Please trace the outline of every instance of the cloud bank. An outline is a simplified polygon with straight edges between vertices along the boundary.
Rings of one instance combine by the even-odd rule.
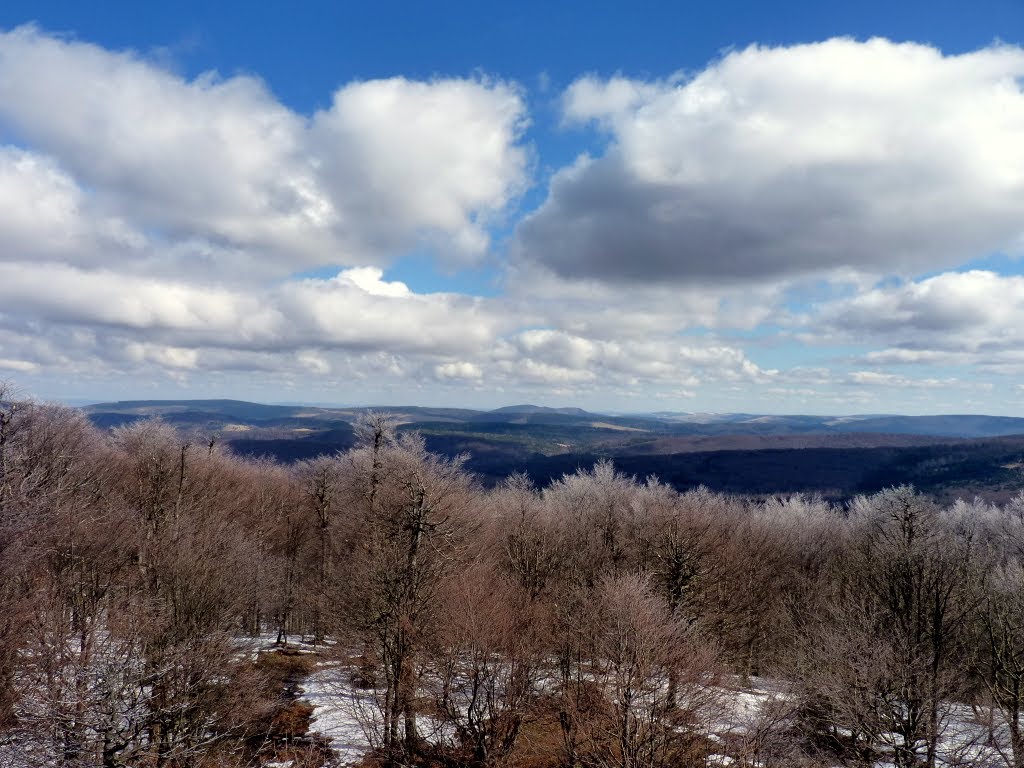
[[[919,44],[838,39],[786,48],[753,47],[730,54],[689,79],[679,75],[657,83],[583,77],[564,93],[564,118],[571,123],[595,123],[610,136],[608,150],[600,157],[583,156],[555,176],[545,204],[520,226],[518,256],[564,277],[639,282],[753,282],[850,272],[872,276],[915,273],[959,264],[975,255],[996,251],[1020,254],[1024,229],[1024,92],[1024,50],[1006,46],[951,57]]]
[[[1024,288],[1018,275],[964,266],[995,253],[1016,256],[1024,244],[1024,50],[1006,45],[954,56],[920,44],[846,40],[730,52],[701,71],[652,80],[582,76],[561,95],[562,124],[547,129],[602,136],[606,147],[556,170],[544,189],[534,177],[545,127],[532,125],[523,86],[488,76],[343,82],[312,115],[292,111],[255,75],[188,77],[143,57],[25,27],[0,34],[0,377],[89,392],[176,387],[268,398],[405,401],[494,404],[520,398],[646,409],[655,401],[723,410],[849,410],[884,402],[936,410],[946,393],[993,389],[970,371],[1006,378],[1023,372]],[[497,291],[427,290],[388,274],[393,263],[415,253],[442,272],[489,264]],[[534,211],[521,209],[531,187],[541,201]]]

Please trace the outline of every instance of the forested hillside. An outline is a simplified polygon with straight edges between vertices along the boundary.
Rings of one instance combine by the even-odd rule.
[[[219,440],[200,441],[155,418],[100,431],[79,410],[0,400],[0,766],[162,767],[366,765],[673,768],[686,766],[1021,765],[1024,760],[1024,494],[1001,506],[967,500],[943,505],[905,485],[835,505],[800,494],[751,499],[639,479],[603,461],[537,487],[521,474],[486,489],[456,460],[427,451],[423,438],[372,412],[355,421],[351,449],[287,465],[233,456]],[[323,734],[327,716],[349,716],[357,746]]]
[[[654,475],[680,491],[702,486],[721,492],[760,496],[804,492],[841,502],[894,485],[909,484],[946,501],[975,496],[1002,503],[1015,496],[1024,479],[1024,419],[967,415],[900,417],[761,416],[749,414],[656,414],[621,416],[591,413],[575,408],[550,408],[522,405],[487,411],[425,407],[349,408],[267,405],[231,400],[103,402],[84,408],[93,424],[107,429],[158,416],[201,443],[212,439],[227,444],[235,454],[290,463],[348,450],[356,443],[352,425],[370,410],[394,418],[398,432],[421,433],[429,451],[453,458],[466,454],[464,466],[488,487],[497,486],[513,473],[523,473],[540,486],[606,459],[638,478]]]

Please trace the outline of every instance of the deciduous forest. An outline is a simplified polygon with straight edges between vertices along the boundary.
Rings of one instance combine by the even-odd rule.
[[[805,495],[751,500],[698,489],[680,493],[655,479],[627,476],[605,461],[538,488],[517,474],[487,490],[456,460],[429,453],[416,433],[398,433],[387,417],[371,414],[358,422],[356,448],[289,465],[235,457],[215,440],[198,440],[154,419],[101,432],[76,409],[0,399],[0,766],[202,767],[367,765],[496,768],[661,768],[693,766],[1024,765],[1024,494],[1003,506],[967,500],[944,506],[904,485],[837,506]],[[347,717],[362,747],[347,750],[315,727],[328,716]],[[302,695],[319,679],[315,703]]]

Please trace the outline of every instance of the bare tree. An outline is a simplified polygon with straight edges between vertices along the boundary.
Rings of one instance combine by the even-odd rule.
[[[1013,768],[1024,766],[1024,642],[1024,567],[1017,559],[993,569],[986,577],[984,602],[980,611],[983,644],[979,656],[979,670],[991,701],[996,707],[1009,737],[1003,739],[998,726],[993,727],[992,742],[1000,752],[1005,763]]]
[[[0,381],[0,733],[12,721],[14,700],[14,677],[18,659],[18,650],[23,629],[25,600],[23,585],[19,583],[27,553],[24,537],[28,527],[27,521],[6,503],[11,494],[11,474],[9,470],[13,427],[18,405],[13,399],[12,387]]]
[[[543,493],[544,502],[565,528],[565,533],[573,542],[567,567],[571,572],[566,574],[569,579],[577,583],[593,586],[606,574],[629,570],[636,525],[632,501],[636,488],[635,479],[619,473],[609,460],[596,463],[591,470],[579,470],[552,483]]]
[[[108,627],[119,624],[132,627],[144,668],[134,683],[145,692],[144,743],[147,756],[158,768],[197,760],[232,735],[233,697],[232,677],[244,670],[233,639],[243,614],[255,599],[254,567],[259,545],[248,538],[236,512],[248,497],[247,471],[231,458],[213,451],[191,453],[189,441],[161,422],[143,422],[118,431],[113,440],[121,451],[122,503],[135,533],[134,540],[138,579],[121,611],[127,619],[108,618]]]
[[[340,476],[341,468],[335,457],[322,456],[296,465],[295,471],[314,518],[318,549],[316,556],[316,583],[307,586],[314,592],[312,603],[312,631],[315,642],[323,640],[325,632],[324,616],[330,597],[330,585],[333,577],[332,570],[335,520],[338,510]]]
[[[673,618],[669,606],[655,594],[648,577],[627,575],[604,578],[598,589],[599,622],[593,673],[609,705],[606,716],[598,721],[608,738],[595,743],[600,764],[625,768],[660,768],[684,762],[704,749],[700,737],[708,731],[707,718],[721,694],[715,688],[716,659],[710,644],[689,626]],[[669,679],[675,681],[670,690]]]
[[[344,459],[347,466],[346,493],[358,515],[356,535],[362,544],[348,555],[348,621],[364,644],[365,653],[379,663],[383,687],[380,698],[382,732],[379,740],[388,759],[395,763],[420,750],[416,711],[419,686],[417,663],[437,615],[439,585],[455,563],[458,525],[472,501],[474,492],[460,460],[450,461],[427,452],[418,435],[403,435],[396,440],[377,430],[369,430],[369,443],[350,452]]]
[[[497,516],[497,558],[500,565],[526,592],[534,602],[548,595],[562,576],[569,557],[569,544],[563,528],[552,513],[552,505],[544,503],[529,478],[521,474],[514,474],[492,495],[491,500]]]
[[[852,751],[865,757],[879,751],[887,752],[899,768],[937,764],[939,740],[946,726],[949,708],[963,691],[967,678],[952,662],[962,654],[962,639],[974,607],[971,541],[952,536],[942,526],[938,508],[906,486],[857,500],[853,510],[853,541],[845,563],[832,575],[833,591],[829,609],[819,622],[808,623],[804,640],[806,696],[817,705],[817,716],[828,724],[834,737],[848,732]]]
[[[453,731],[465,762],[478,766],[496,766],[504,763],[516,747],[525,721],[535,714],[539,680],[543,670],[545,644],[541,635],[543,623],[536,614],[542,608],[522,588],[504,582],[491,565],[477,564],[451,579],[445,591],[443,613],[431,649],[426,686],[430,690],[442,723]]]
[[[14,400],[13,389],[7,382],[0,381],[0,514],[3,514],[6,502],[11,493],[11,489],[9,473],[10,455],[10,448],[15,416],[21,404]]]

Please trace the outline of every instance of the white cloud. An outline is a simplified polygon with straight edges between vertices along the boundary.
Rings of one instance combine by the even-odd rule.
[[[434,367],[435,376],[440,379],[473,380],[480,380],[483,376],[483,372],[480,366],[473,363],[462,361],[445,363]]]
[[[319,400],[432,399],[436,392],[501,393],[503,397],[586,399],[714,399],[744,408],[751,396],[867,403],[871,392],[919,397],[968,384],[939,369],[972,365],[987,373],[1024,373],[1024,280],[978,271],[913,280],[912,274],[1000,248],[1020,250],[1024,204],[1024,109],[1020,86],[1024,52],[1010,46],[950,57],[925,46],[839,40],[813,45],[733,52],[695,76],[652,81],[582,77],[562,95],[565,124],[593,123],[611,139],[603,157],[583,157],[554,176],[547,201],[511,236],[510,263],[489,242],[529,183],[532,150],[524,144],[525,96],[515,84],[479,78],[391,79],[343,84],[310,116],[289,110],[257,77],[205,75],[189,80],[142,57],[21,28],[0,37],[0,370],[63,383],[172,380],[178,386],[238,386],[321,393]],[[422,292],[408,270],[395,280],[386,265],[411,251],[454,268],[481,257],[503,268],[500,296],[482,298],[451,292]],[[772,345],[802,338],[819,344],[819,358],[796,353],[790,366],[774,363]],[[819,359],[840,342],[864,351],[831,369]]]
[[[399,283],[381,282],[379,270],[373,268],[342,271],[335,278],[289,281],[258,293],[52,265],[0,262],[0,303],[7,311],[73,326],[112,328],[150,338],[163,338],[173,345],[215,346],[231,349],[277,350],[310,347],[363,350],[380,347],[396,352],[439,354],[486,348],[504,321],[479,300],[452,294],[416,295]]]
[[[559,277],[543,270],[515,265],[509,272],[506,289],[524,325],[549,325],[584,337],[598,339],[639,340],[690,329],[733,329],[750,330],[765,322],[780,322],[786,314],[780,303],[784,297],[783,287],[776,285],[709,288],[699,285],[653,284],[629,285],[592,279],[568,279]]]
[[[566,120],[571,123],[582,123],[595,119],[604,119],[610,116],[623,114],[658,96],[659,85],[641,82],[616,75],[605,82],[593,76],[585,76],[574,82],[563,95],[563,110]]]
[[[235,335],[240,338],[266,331],[279,320],[256,297],[226,289],[121,274],[108,271],[90,271],[64,265],[9,262],[0,264],[0,301],[8,312],[17,312],[55,322],[76,323],[132,328],[140,331],[165,330]]]
[[[888,387],[934,389],[949,387],[958,383],[956,379],[913,378],[890,373],[886,373],[874,371],[855,371],[849,374],[849,382],[860,385]]]
[[[904,365],[913,364],[958,365],[970,362],[970,356],[960,353],[952,353],[943,351],[914,349],[888,348],[872,351],[863,356],[863,362],[873,365]]]
[[[402,247],[403,229],[447,234],[446,244],[456,252],[472,256],[483,253],[489,240],[477,217],[502,210],[525,185],[526,153],[515,144],[525,125],[524,104],[517,90],[505,84],[462,80],[439,80],[427,83],[397,78],[348,85],[336,92],[332,108],[313,117],[312,142],[322,162],[321,174],[335,201],[354,218],[350,226],[371,229],[364,235],[368,245],[386,249]]]
[[[331,373],[331,366],[324,356],[314,351],[308,350],[296,353],[296,360],[308,371],[316,375],[325,375]]]
[[[387,296],[395,298],[407,297],[412,294],[404,283],[382,281],[383,270],[373,267],[358,267],[342,271],[337,278],[338,282],[348,282],[370,295],[379,296]]]
[[[80,230],[82,223],[78,210],[80,202],[77,185],[50,162],[40,156],[10,147],[0,147],[0,229],[5,235],[5,247],[0,258],[11,258],[17,255],[55,253],[71,256],[83,234]]]
[[[190,82],[132,53],[116,53],[85,43],[49,36],[29,26],[0,34],[0,137],[23,137],[32,149],[54,157],[61,170],[43,169],[88,189],[92,208],[117,212],[171,240],[199,238],[221,246],[245,249],[253,268],[280,275],[317,265],[383,262],[406,249],[430,242],[464,258],[478,256],[487,246],[486,218],[503,210],[525,184],[527,156],[518,141],[525,123],[525,106],[516,88],[498,81],[452,79],[416,82],[398,78],[349,84],[336,91],[331,108],[308,118],[288,110],[253,76],[221,78],[211,72]],[[52,199],[48,216],[66,216],[82,194],[64,182],[64,196]]]
[[[947,272],[922,280],[876,288],[853,297],[821,307],[816,320],[844,333],[884,340],[886,348],[873,353],[874,361],[885,363],[948,363],[978,361],[981,354],[1019,350],[1024,340],[1024,276],[1003,276],[990,271],[973,270],[966,272]]]
[[[557,328],[523,329],[506,299],[475,299],[455,294],[417,294],[401,283],[387,281],[379,268],[345,269],[332,278],[290,280],[259,291],[207,286],[51,264],[0,263],[0,347],[25,370],[40,372],[88,371],[98,375],[143,375],[163,372],[181,379],[248,371],[261,372],[269,382],[300,372],[325,383],[365,381],[410,386],[426,381],[501,387],[512,392],[540,388],[534,395],[549,396],[553,386],[568,398],[615,390],[625,397],[650,390],[693,393],[694,388],[717,382],[768,382],[778,372],[760,368],[736,346],[695,340],[684,343],[663,331],[644,338],[615,339],[581,335]]]
[[[4,242],[0,260],[13,260],[31,258],[87,263],[103,256],[109,257],[131,252],[143,244],[144,239],[122,220],[91,209],[87,197],[72,178],[52,158],[19,148],[0,145],[0,229]]]
[[[571,120],[594,119],[611,134],[611,145],[601,158],[584,157],[555,175],[546,204],[518,227],[518,258],[542,265],[565,277],[646,282],[746,282],[851,270],[868,274],[912,273],[953,265],[995,250],[1020,251],[1024,202],[1024,119],[1024,50],[1006,45],[952,57],[920,44],[838,39],[780,49],[753,47],[729,54],[692,78],[652,82],[580,80],[567,91],[564,109]]]
[[[510,324],[498,310],[473,297],[449,293],[417,294],[403,282],[386,280],[381,265],[412,249],[432,249],[451,264],[477,258],[488,248],[490,228],[528,184],[529,152],[520,142],[526,123],[525,101],[516,85],[483,78],[439,78],[423,83],[401,78],[343,84],[324,110],[305,117],[286,108],[257,77],[206,74],[190,81],[132,52],[117,52],[27,27],[0,33],[0,298],[0,354],[7,369],[25,372],[144,376],[161,370],[182,378],[253,370],[287,376],[292,369],[321,378],[410,380],[433,371],[469,380],[483,376],[479,361]],[[333,277],[294,277],[310,269],[346,265]]]
[[[582,386],[588,384],[607,388],[616,387],[623,389],[657,387],[667,388],[694,387],[706,381],[762,381],[776,373],[762,370],[738,348],[719,345],[687,345],[664,335],[644,341],[625,341],[585,338],[557,329],[530,329],[508,338],[498,351],[498,370],[511,379]]]
[[[5,358],[0,358],[0,369],[24,373],[31,373],[39,369],[39,365],[31,361]]]
[[[353,282],[345,271],[333,279],[290,282],[281,286],[273,304],[287,321],[283,339],[277,342],[291,345],[300,337],[305,344],[363,350],[384,349],[397,353],[410,352],[439,355],[448,355],[485,349],[507,321],[481,300],[453,294],[381,293],[378,285],[372,285],[370,290]]]
[[[126,357],[133,362],[151,362],[168,369],[196,369],[199,357],[198,350],[141,342],[131,342],[125,346],[124,351]]]

